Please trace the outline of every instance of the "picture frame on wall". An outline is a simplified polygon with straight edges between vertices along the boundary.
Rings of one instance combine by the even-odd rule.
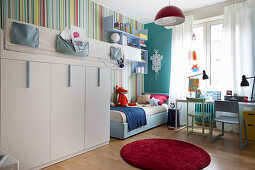
[[[123,35],[123,45],[127,46],[128,44],[128,40],[126,35]]]

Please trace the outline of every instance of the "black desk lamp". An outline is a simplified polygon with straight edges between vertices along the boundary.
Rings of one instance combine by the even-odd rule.
[[[190,78],[195,77],[200,75],[204,75],[202,77],[203,80],[209,79],[208,75],[206,74],[205,70],[202,71],[204,72],[196,75],[191,76],[187,77],[189,78],[189,88],[190,86]],[[191,96],[192,92],[191,94],[191,88],[190,91],[190,98]]]
[[[242,81],[240,85],[242,86],[240,87],[249,86],[249,81],[248,83],[247,79],[252,79],[253,78],[254,79],[255,77],[249,77],[247,78],[244,74],[242,77]],[[251,96],[251,103],[253,100],[253,95],[254,87],[255,79],[253,82],[253,84]]]

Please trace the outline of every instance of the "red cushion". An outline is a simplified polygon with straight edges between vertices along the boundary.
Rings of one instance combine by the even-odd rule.
[[[151,95],[150,99],[151,98],[154,97],[156,99],[160,100],[159,103],[159,105],[162,105],[164,102],[165,101],[169,98],[167,95]]]

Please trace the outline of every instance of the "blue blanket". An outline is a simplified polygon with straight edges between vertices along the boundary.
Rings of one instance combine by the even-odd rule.
[[[114,110],[120,111],[122,112],[126,115],[127,119],[127,120],[129,131],[133,131],[132,130],[137,128],[141,126],[147,125],[146,116],[145,112],[142,108],[132,107],[112,107],[109,109]]]

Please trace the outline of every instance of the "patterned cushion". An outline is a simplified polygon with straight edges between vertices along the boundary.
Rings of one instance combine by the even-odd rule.
[[[148,104],[147,100],[149,100],[151,95],[149,94],[145,94],[147,95],[139,95],[137,98],[138,105],[139,104]]]

